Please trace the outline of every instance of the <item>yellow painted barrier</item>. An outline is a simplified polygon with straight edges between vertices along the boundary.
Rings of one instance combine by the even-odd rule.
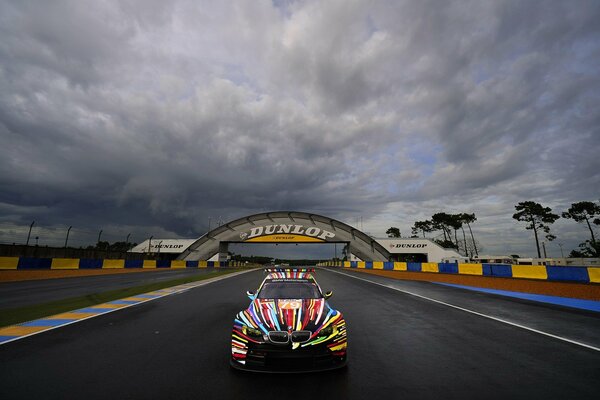
[[[201,260],[200,262],[199,260],[198,267],[201,268],[207,268],[207,261],[203,260]]]
[[[220,268],[221,264],[220,266],[221,263],[217,261],[215,261],[213,265],[215,269],[216,268]]]
[[[184,260],[172,260],[171,263],[171,268],[186,268],[186,261]]]
[[[546,280],[547,276],[546,266],[518,265],[512,265],[512,278],[518,278],[537,279]]]
[[[439,265],[436,263],[422,263],[421,266],[421,271],[424,272],[431,272],[438,273],[439,271]]]
[[[104,259],[103,262],[102,268],[105,269],[123,269],[125,265],[125,260],[119,259]]]
[[[151,269],[156,268],[156,260],[144,260],[143,263],[143,268],[146,269]]]
[[[362,269],[366,268],[365,267],[365,263],[364,261],[361,261],[357,262],[357,268]]]
[[[590,281],[590,282],[595,283],[600,283],[600,267],[589,267],[587,268]]]
[[[373,264],[373,269],[383,269],[384,267],[384,263],[380,261],[374,261]]]
[[[79,267],[79,259],[63,258],[55,258],[53,259],[52,260],[51,269],[78,269]]]
[[[344,261],[343,263],[343,267],[345,268],[349,268],[351,267],[351,263],[348,261]]]
[[[478,263],[465,263],[463,264],[459,263],[458,266],[458,273],[460,274],[471,275],[483,275],[483,268],[482,264]]]
[[[12,270],[17,269],[19,258],[20,257],[0,257],[0,270]]]
[[[393,267],[394,270],[405,271],[407,271],[407,263],[405,262],[394,262]]]

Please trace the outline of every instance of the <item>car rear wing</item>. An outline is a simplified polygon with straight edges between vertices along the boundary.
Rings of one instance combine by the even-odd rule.
[[[315,272],[315,268],[300,268],[288,267],[284,267],[282,268],[265,268],[264,271],[265,273],[282,272]]]

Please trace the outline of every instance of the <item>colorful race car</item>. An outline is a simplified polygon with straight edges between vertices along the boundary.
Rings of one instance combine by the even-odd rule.
[[[271,372],[298,372],[328,370],[345,366],[347,344],[345,320],[340,312],[331,308],[326,301],[333,293],[323,293],[313,276],[314,269],[287,269],[266,269],[267,275],[256,293],[250,291],[246,293],[252,301],[249,307],[237,314],[234,320],[232,335],[231,365],[238,369]]]

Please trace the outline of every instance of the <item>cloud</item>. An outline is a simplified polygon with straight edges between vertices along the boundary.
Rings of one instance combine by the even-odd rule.
[[[318,212],[350,222],[364,216],[365,229],[380,237],[391,224],[408,232],[415,219],[427,218],[435,211],[469,211],[478,214],[482,245],[492,251],[505,251],[529,240],[519,251],[532,253],[533,247],[527,232],[510,219],[514,203],[531,199],[563,210],[573,201],[597,199],[600,185],[599,163],[600,32],[597,25],[600,9],[595,2],[546,3],[526,2],[387,2],[335,1],[226,3],[181,1],[61,2],[44,3],[9,1],[0,4],[0,134],[4,142],[0,150],[0,206],[6,211],[0,219],[0,242],[25,241],[14,227],[27,227],[32,219],[50,229],[73,225],[92,233],[103,228],[107,239],[116,240],[133,229],[141,236],[160,232],[175,237],[196,237],[206,230],[209,218],[227,220],[261,211],[286,209]],[[559,227],[571,248],[586,238],[573,223]]]

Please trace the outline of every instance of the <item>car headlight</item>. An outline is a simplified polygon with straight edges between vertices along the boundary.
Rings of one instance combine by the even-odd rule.
[[[262,335],[261,331],[252,327],[247,326],[243,326],[242,329],[242,331],[245,335],[250,336],[258,337],[262,337]]]
[[[334,330],[332,325],[330,325],[320,330],[318,336],[331,336]]]

